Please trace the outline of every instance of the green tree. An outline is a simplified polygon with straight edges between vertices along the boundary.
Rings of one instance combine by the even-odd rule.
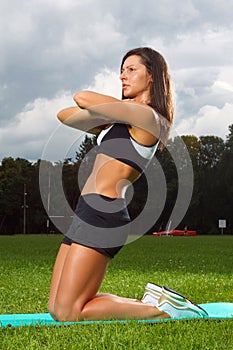
[[[201,136],[200,139],[200,148],[198,156],[198,166],[204,171],[208,169],[209,170],[215,168],[219,163],[223,155],[224,149],[224,141],[220,137],[212,136]]]
[[[177,195],[178,178],[176,166],[173,158],[171,155],[176,149],[176,142],[178,142],[178,139],[174,140],[170,139],[165,149],[161,152],[156,152],[156,157],[159,162],[165,177],[166,184],[167,188],[167,193],[165,205],[163,210],[157,223],[155,224],[154,229],[156,231],[160,230],[164,230],[168,227],[170,217],[176,201]],[[155,178],[156,176],[156,168],[155,170]],[[157,198],[158,202],[161,199]]]
[[[198,184],[199,188],[199,208],[198,213],[199,221],[198,225],[201,231],[207,233],[212,233],[217,232],[217,219],[219,214],[220,208],[219,203],[219,192],[221,187],[218,176],[217,176],[219,164],[222,158],[224,150],[224,142],[221,138],[213,136],[201,136],[200,139],[200,148],[198,156],[199,176]]]
[[[18,158],[15,160],[11,157],[7,158],[3,158],[0,170],[0,218],[1,216],[0,225],[0,233],[9,233],[13,234],[19,232],[19,231],[23,232],[23,212],[22,207],[24,199],[24,185],[27,184],[31,177],[32,171],[32,164],[28,161],[24,159]]]
[[[200,193],[199,189],[200,173],[198,163],[198,155],[200,151],[200,140],[196,136],[192,135],[186,135],[188,136],[182,135],[182,141],[184,142],[191,160],[193,171],[193,189],[191,201],[188,208],[186,213],[182,221],[178,227],[183,230],[186,225],[190,229],[196,229],[198,225],[199,216],[200,200]]]
[[[191,229],[197,229],[199,233],[213,233],[218,232],[218,219],[227,219],[227,232],[233,233],[233,199],[233,123],[230,127],[225,143],[221,138],[213,136],[202,136],[198,138],[192,135],[177,137],[169,141],[167,146],[163,152],[157,152],[156,156],[147,169],[154,174],[155,181],[154,186],[158,186],[158,174],[161,168],[165,176],[167,188],[166,202],[160,217],[150,231],[166,228],[172,211],[176,202],[178,190],[178,171],[184,170],[187,165],[184,149],[187,149],[192,162],[194,177],[194,185],[192,199],[186,214],[179,226],[182,230],[186,224]],[[23,213],[24,191],[26,185],[27,223],[27,233],[33,233],[46,232],[46,223],[48,219],[48,192],[53,199],[53,215],[60,214],[61,201],[64,201],[63,192],[70,208],[74,209],[79,195],[84,183],[91,171],[96,154],[96,139],[87,135],[73,159],[66,159],[55,164],[39,160],[33,164],[22,158],[4,158],[0,166],[0,234],[7,234],[22,233],[24,221]],[[147,175],[143,175],[133,186],[134,196],[128,207],[133,218],[139,215],[147,201],[148,190]],[[152,214],[158,212],[160,198],[156,198],[156,193],[149,210],[152,210]],[[39,174],[42,164],[45,169],[44,183],[39,185]],[[50,229],[58,230],[53,223],[50,223]],[[64,207],[67,213],[63,215],[70,215],[70,210]],[[187,180],[183,177],[184,185],[188,185]],[[174,157],[179,160],[178,165],[174,162]],[[53,180],[49,186],[49,179]]]
[[[96,155],[96,137],[90,137],[86,135],[84,140],[81,144],[78,151],[77,150],[75,159],[77,164],[78,171],[77,176],[78,181],[77,182],[78,190],[81,191],[83,186],[84,186],[86,180],[90,174],[93,166]]]
[[[233,124],[229,126],[229,133],[227,136],[225,144],[225,149],[223,153],[222,158],[219,164],[217,176],[218,182],[218,191],[216,196],[218,199],[219,208],[218,213],[218,218],[227,219],[227,232],[233,233]]]

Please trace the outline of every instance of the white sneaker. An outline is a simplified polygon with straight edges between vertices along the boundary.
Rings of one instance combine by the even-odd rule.
[[[162,287],[156,284],[150,282],[146,285],[145,289],[144,294],[141,300],[143,303],[157,307],[158,303],[158,301],[162,295]]]
[[[208,315],[208,313],[203,309],[199,306],[195,304],[180,294],[167,287],[163,287],[161,296],[158,301],[157,308],[161,311],[163,311],[170,315],[171,318],[180,318],[178,319],[187,318],[202,318]]]

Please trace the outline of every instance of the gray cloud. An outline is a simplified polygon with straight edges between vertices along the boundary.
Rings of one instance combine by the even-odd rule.
[[[161,52],[169,62],[176,90],[177,104],[176,125],[190,117],[204,115],[199,113],[206,106],[213,106],[221,110],[226,110],[225,106],[232,103],[233,69],[232,58],[233,52],[233,26],[232,21],[233,5],[231,1],[190,0],[186,1],[162,0],[157,1],[147,0],[142,2],[111,0],[89,0],[85,1],[75,0],[21,0],[2,0],[0,7],[0,135],[2,147],[2,155],[7,154],[17,155],[16,148],[21,155],[28,155],[20,137],[15,136],[15,147],[10,146],[10,141],[5,136],[9,130],[20,128],[29,117],[27,111],[29,104],[34,114],[29,116],[37,122],[43,117],[42,112],[48,114],[47,120],[51,133],[55,123],[51,121],[56,111],[55,100],[58,108],[57,96],[61,98],[60,106],[68,100],[62,96],[69,94],[72,104],[72,93],[79,89],[90,87],[108,90],[114,80],[107,78],[106,72],[117,77],[121,57],[130,48],[143,45],[151,46]],[[41,148],[35,143],[30,158],[39,154]],[[32,122],[27,129],[29,139],[33,126]],[[49,134],[40,133],[42,143]],[[47,102],[47,110],[42,109],[42,100]],[[221,133],[227,132],[227,125]],[[186,124],[188,133],[190,124]],[[220,131],[216,129],[216,134]]]
[[[64,89],[76,89],[88,84],[100,66],[110,61],[112,65],[119,63],[119,52],[125,40],[124,34],[118,32],[116,22],[111,13],[96,10],[91,1],[85,3],[85,5],[69,1],[65,6],[62,1],[56,8],[57,2],[50,1],[37,5],[32,0],[28,8],[28,1],[16,2],[12,7],[12,2],[5,6],[5,17],[2,11],[1,31],[2,35],[1,42],[2,58],[0,63],[1,81],[1,88],[5,94],[5,100],[0,109],[1,120],[11,118],[28,102],[37,97],[52,97],[55,92]],[[89,6],[93,6],[92,11]]]

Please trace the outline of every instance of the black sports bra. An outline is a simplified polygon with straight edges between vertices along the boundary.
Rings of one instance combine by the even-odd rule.
[[[145,170],[156,151],[159,143],[159,139],[155,144],[151,146],[145,146],[140,144],[132,138],[129,132],[127,124],[117,124],[112,125],[108,128],[100,133],[97,139],[97,143],[98,147],[97,154],[101,153],[107,155],[124,163],[132,167],[141,173]]]

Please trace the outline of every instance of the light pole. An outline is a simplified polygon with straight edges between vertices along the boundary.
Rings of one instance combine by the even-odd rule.
[[[49,216],[50,212],[50,203],[51,187],[51,173],[49,170],[48,186],[48,190],[47,205],[47,211],[48,215],[47,222],[47,234],[49,233],[50,219],[49,220],[50,214]]]
[[[26,184],[24,184],[24,189],[23,204],[22,206],[23,210],[23,234],[26,234],[26,211],[28,207],[28,205],[26,203],[26,198],[27,194],[26,189]]]

